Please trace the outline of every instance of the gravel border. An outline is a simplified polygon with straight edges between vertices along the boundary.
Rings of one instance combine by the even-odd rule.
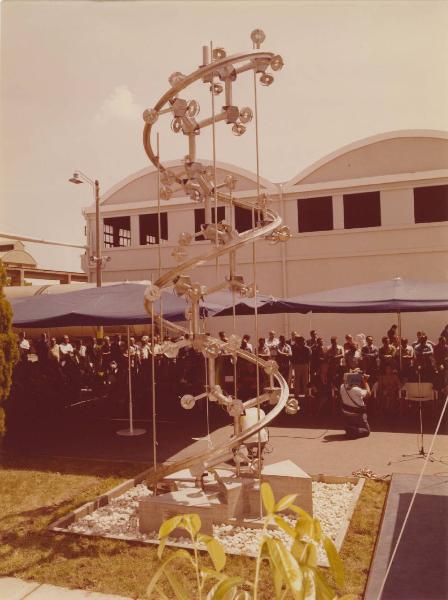
[[[140,543],[158,544],[157,532],[143,534],[138,531],[138,518],[137,513],[139,501],[152,493],[144,484],[135,482],[141,480],[139,476],[134,480],[130,480],[111,490],[106,499],[104,496],[93,502],[83,506],[50,526],[50,530],[80,535],[109,538]],[[321,521],[323,532],[333,539],[338,550],[342,545],[351,517],[365,480],[361,478],[357,482],[354,478],[327,477],[321,475],[313,480],[313,515]],[[251,528],[224,523],[213,527],[213,534],[222,544],[227,554],[255,556],[262,531],[258,528]],[[168,546],[191,548],[191,544],[187,538],[169,538]],[[290,538],[281,530],[275,528],[268,530],[268,535],[280,538],[289,543]],[[328,566],[325,554],[319,552],[319,566]],[[283,515],[293,525],[296,521],[291,516]],[[126,485],[132,482],[132,486]]]

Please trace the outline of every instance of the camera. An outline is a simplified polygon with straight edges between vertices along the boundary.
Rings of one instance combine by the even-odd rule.
[[[344,374],[344,384],[351,387],[356,386],[361,386],[370,376],[360,371],[355,372],[349,372]]]

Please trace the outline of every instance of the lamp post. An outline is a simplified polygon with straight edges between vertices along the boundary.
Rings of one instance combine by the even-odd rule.
[[[101,287],[102,283],[102,261],[100,237],[100,203],[99,182],[97,179],[93,180],[91,179],[81,171],[76,171],[70,179],[69,177],[69,182],[76,184],[80,184],[85,182],[91,185],[94,189],[95,205],[96,244],[96,248],[95,255],[92,259],[96,266],[96,283],[97,287]]]

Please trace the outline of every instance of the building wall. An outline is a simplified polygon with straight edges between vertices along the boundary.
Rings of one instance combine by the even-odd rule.
[[[448,185],[448,139],[422,138],[405,135],[402,139],[384,140],[343,152],[288,183],[275,185],[263,180],[274,207],[283,217],[293,235],[287,244],[273,245],[266,241],[256,243],[256,280],[261,293],[285,297],[337,287],[341,287],[397,277],[428,281],[448,281],[448,221],[416,224],[414,217],[414,187]],[[103,281],[154,279],[158,276],[158,245],[139,246],[139,215],[156,211],[156,201],[150,197],[146,201],[140,190],[153,186],[140,176],[127,202],[126,189],[131,184],[116,188],[102,206],[102,216],[131,216],[131,247],[103,249],[112,260],[105,265]],[[348,331],[370,333],[378,339],[396,318],[392,315],[277,315],[259,318],[259,329],[266,333],[269,328],[288,332],[293,328],[307,333],[311,325],[320,329],[327,339],[332,333],[341,336]],[[168,240],[162,242],[160,250],[162,273],[178,264],[171,254],[176,246],[179,234],[186,231],[194,234],[194,209],[201,207],[185,198],[175,198],[162,204],[161,209],[168,212]],[[344,230],[344,194],[380,191],[381,226]],[[298,201],[330,195],[333,214],[333,230],[299,233]],[[421,313],[403,316],[404,332],[413,338],[417,329],[424,329],[435,338],[448,320],[447,313]],[[209,285],[221,280],[228,273],[227,258],[223,256],[218,265],[208,263],[195,269],[191,274],[193,279]],[[237,254],[237,273],[250,283],[253,278],[252,246],[241,249]],[[231,329],[232,318],[210,320],[209,328],[213,333],[222,328]],[[255,335],[254,318],[240,317],[238,322],[240,329]],[[209,242],[195,242],[187,248],[189,256],[199,255],[208,248]],[[94,245],[94,213],[86,211],[89,242]],[[255,199],[256,184],[250,191],[250,179],[245,177],[244,189],[238,193]],[[226,206],[226,222],[232,222],[231,210]],[[230,171],[227,164],[221,171],[223,176]],[[85,258],[83,268],[88,268]]]

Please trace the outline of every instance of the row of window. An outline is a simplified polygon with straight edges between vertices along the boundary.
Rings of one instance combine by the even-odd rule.
[[[343,194],[344,229],[374,227],[381,226],[380,191],[348,194]],[[414,189],[414,223],[428,223],[448,221],[448,185],[441,185],[437,186],[421,187]],[[304,198],[297,201],[298,213],[298,232],[306,232],[325,231],[333,229],[333,205],[331,196],[312,198]]]
[[[104,218],[103,240],[105,248],[118,247],[125,247],[131,245],[131,228],[129,215],[121,217],[116,217]],[[157,213],[139,215],[139,245],[159,244],[159,226]],[[248,230],[252,228],[252,211],[241,207],[235,207],[234,218],[235,216],[235,228],[240,232]],[[168,239],[168,212],[160,212],[160,236],[163,241]],[[201,226],[205,224],[205,208],[199,208],[194,210],[195,232],[201,231]],[[225,207],[222,206],[217,209],[217,222],[225,220]],[[215,220],[215,208],[212,206],[211,215],[213,223]],[[205,239],[203,235],[199,235],[195,238],[200,241]],[[256,211],[255,216],[256,221],[260,218],[259,211]]]
[[[380,192],[374,192],[347,194],[343,195],[344,228],[349,229],[381,226]],[[426,223],[448,221],[448,184],[438,186],[414,188],[414,213],[415,223]],[[300,233],[332,230],[334,226],[333,219],[333,205],[331,196],[305,198],[297,200],[298,216],[298,230]],[[159,237],[163,240],[168,240],[168,213],[163,211],[160,215],[160,235],[158,213],[139,215],[139,245],[159,244]],[[106,248],[131,245],[131,235],[130,216],[104,218],[104,244]],[[235,207],[234,215],[236,231],[243,232],[252,228],[253,211],[240,207]],[[199,208],[194,211],[195,232],[199,232],[205,221],[205,208]],[[217,221],[225,220],[225,207],[218,207]],[[212,206],[212,221],[215,222],[215,210]],[[201,235],[195,239],[202,240],[205,238]],[[258,210],[255,219],[259,219]]]

